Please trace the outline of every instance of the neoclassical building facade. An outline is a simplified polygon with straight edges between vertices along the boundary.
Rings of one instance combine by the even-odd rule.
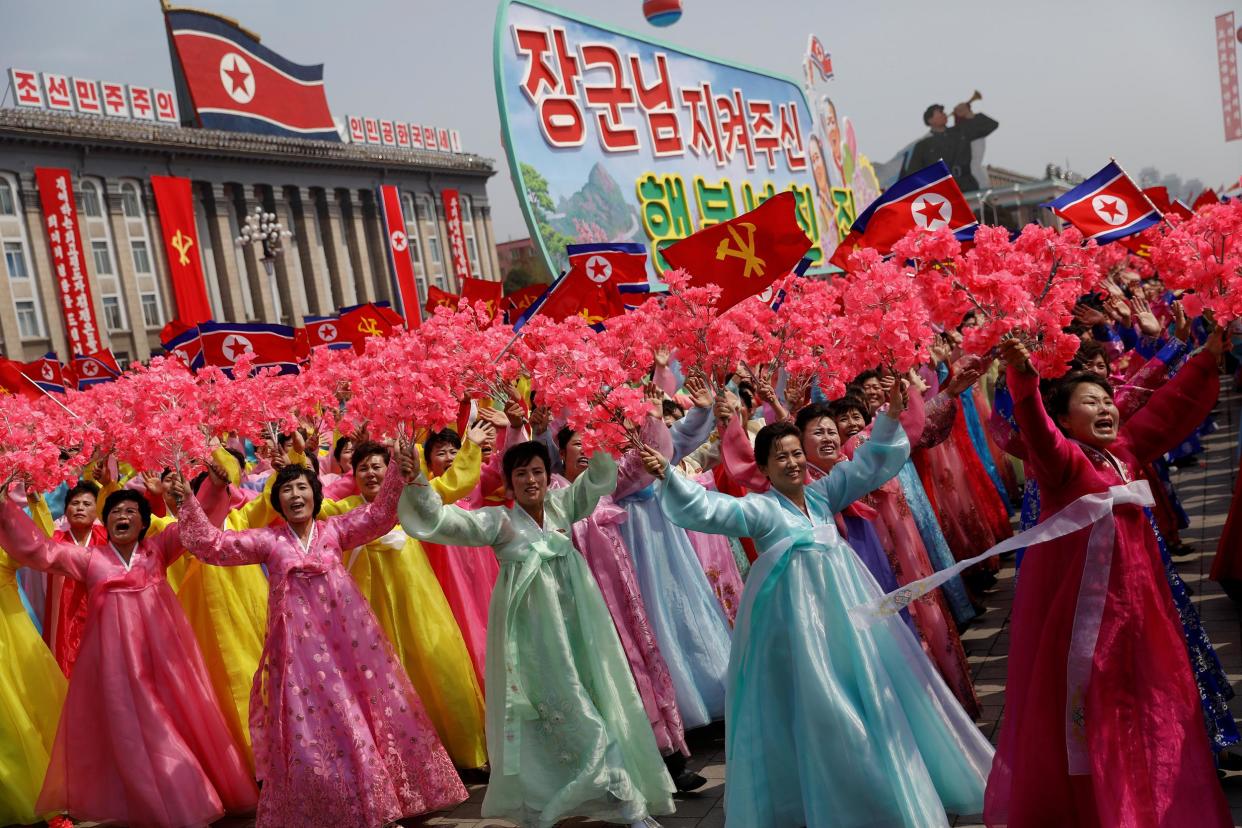
[[[492,161],[476,155],[290,139],[42,111],[0,109],[0,352],[26,362],[53,350],[68,361],[69,352],[34,173],[35,167],[57,167],[71,170],[93,303],[104,341],[124,363],[160,352],[159,331],[176,314],[161,230],[150,184],[151,175],[177,175],[193,181],[199,250],[213,315],[219,321],[256,321],[299,326],[304,315],[329,315],[341,307],[394,298],[386,238],[377,204],[377,186],[396,185],[400,193],[413,267],[422,301],[428,284],[458,293],[441,193],[452,188],[460,193],[463,234],[472,277],[501,280],[486,184],[495,171]],[[244,217],[260,205],[292,232],[270,275],[252,246],[235,244]]]

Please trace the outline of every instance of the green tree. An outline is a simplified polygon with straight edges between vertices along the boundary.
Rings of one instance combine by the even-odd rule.
[[[522,178],[525,184],[532,216],[538,232],[558,271],[564,270],[567,266],[566,245],[574,243],[575,239],[554,229],[549,220],[551,214],[555,212],[555,203],[550,194],[548,182],[537,169],[523,162],[520,166]]]

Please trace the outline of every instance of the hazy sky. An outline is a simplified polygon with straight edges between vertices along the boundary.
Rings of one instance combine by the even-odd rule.
[[[1224,142],[1212,18],[1232,7],[1242,25],[1242,0],[973,0],[874,0],[870,3],[793,0],[683,0],[683,19],[668,29],[654,29],[643,20],[640,0],[561,0],[554,6],[697,51],[796,77],[809,32],[817,33],[833,56],[837,76],[827,87],[841,114],[853,119],[862,151],[881,162],[924,131],[920,116],[927,103],[954,104],[978,88],[985,98],[976,108],[1000,120],[1001,127],[988,141],[988,162],[1035,175],[1050,161],[1089,175],[1113,155],[1134,174],[1147,165],[1214,186],[1242,175],[1242,141]],[[462,134],[463,148],[495,159],[498,171],[489,188],[499,240],[527,236],[501,147],[493,78],[492,42],[497,0],[300,0],[194,0],[197,5],[238,19],[262,36],[264,44],[297,63],[323,62],[331,110],[456,127]],[[158,0],[0,0],[0,65],[172,88],[169,54]]]

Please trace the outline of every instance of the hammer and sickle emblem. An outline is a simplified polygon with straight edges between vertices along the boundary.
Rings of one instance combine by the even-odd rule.
[[[188,251],[194,244],[193,239],[186,235],[179,229],[171,240],[171,245],[179,253],[179,265],[186,266],[189,264]]]
[[[364,318],[359,322],[357,330],[361,333],[370,336],[377,336],[382,333],[376,321],[372,318]]]
[[[739,226],[746,229],[746,240],[744,241],[736,226],[730,224],[727,228],[731,238],[722,239],[717,247],[716,260],[721,261],[728,257],[743,259],[745,263],[744,278],[749,278],[753,274],[762,277],[767,263],[755,254],[755,224],[743,222]]]

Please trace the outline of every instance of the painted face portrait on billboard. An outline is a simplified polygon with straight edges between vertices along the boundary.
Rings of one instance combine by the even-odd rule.
[[[841,130],[835,106],[827,96],[821,96],[819,108],[822,126],[839,180],[845,183],[844,164],[841,147]]]

